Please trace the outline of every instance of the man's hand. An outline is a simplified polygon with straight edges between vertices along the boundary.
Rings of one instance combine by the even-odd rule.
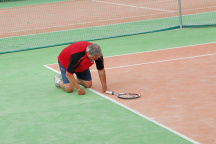
[[[77,92],[78,92],[78,95],[84,95],[85,93],[84,89],[80,88]]]
[[[106,93],[104,92],[109,91],[108,89],[104,89],[103,88],[102,93]]]

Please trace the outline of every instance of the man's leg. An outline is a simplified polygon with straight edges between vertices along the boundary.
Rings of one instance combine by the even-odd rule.
[[[86,71],[78,73],[76,73],[77,79],[78,84],[79,84],[85,87],[86,88],[90,88],[92,85],[92,81],[91,74],[89,69],[86,70]]]
[[[61,74],[62,78],[56,81],[59,81],[57,82],[62,89],[69,93],[73,92],[74,88],[74,87],[69,81],[66,76],[66,70],[59,62],[59,67],[61,71]]]
[[[59,83],[60,87],[64,90],[69,93],[73,92],[74,88],[72,84],[71,83],[67,83],[65,84],[62,79],[61,81],[60,79]]]

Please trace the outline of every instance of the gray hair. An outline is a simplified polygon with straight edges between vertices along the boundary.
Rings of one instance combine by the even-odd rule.
[[[97,56],[95,55],[100,54],[102,57],[102,54],[100,46],[96,44],[92,44],[88,46],[86,50],[87,52],[88,53],[93,56]]]

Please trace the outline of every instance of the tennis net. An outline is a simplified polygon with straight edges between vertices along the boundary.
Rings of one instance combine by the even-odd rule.
[[[25,1],[20,1],[8,3],[5,5],[0,6],[0,17],[2,18],[0,22],[0,41],[1,45],[0,49],[0,53],[6,53],[34,49],[49,47],[68,44],[78,41],[87,40],[85,41],[125,36],[139,34],[155,32],[183,28],[216,26],[216,0],[190,0],[192,1],[184,0],[166,0],[162,1],[154,0],[149,0],[145,1],[141,0],[120,0],[116,1],[112,0],[75,0],[71,1],[57,0],[52,0],[47,3],[40,1],[32,3],[32,0],[27,0]]]

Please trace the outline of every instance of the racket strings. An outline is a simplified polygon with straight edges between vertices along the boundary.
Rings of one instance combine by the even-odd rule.
[[[124,93],[126,94],[121,94],[118,96],[119,98],[130,99],[139,98],[141,96],[139,94],[131,93]]]

